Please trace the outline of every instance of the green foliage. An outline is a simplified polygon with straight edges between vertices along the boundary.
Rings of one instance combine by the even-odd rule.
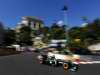
[[[3,24],[0,22],[0,46],[2,46],[4,41],[4,30],[5,32]]]
[[[92,22],[90,24],[89,22],[87,26],[83,27],[73,27],[69,30],[69,34],[72,41],[71,42],[71,46],[77,47],[86,48],[90,45],[97,43],[99,43],[100,41],[100,29],[99,31],[100,27],[100,19],[96,19]],[[80,42],[76,42],[75,39],[80,39]]]
[[[63,25],[63,27],[61,27],[54,23],[51,27],[50,30],[51,28],[50,32],[51,31],[50,35],[51,33],[51,38],[54,39],[65,39],[66,37],[66,32]]]
[[[17,42],[23,45],[31,45],[32,43],[31,30],[32,29],[28,26],[23,26],[20,30],[20,32],[18,36],[19,36],[18,40],[19,38],[19,42]]]
[[[49,40],[54,39],[67,39],[66,37],[68,36],[65,34],[69,33],[68,34],[70,38],[69,41],[70,39],[70,46],[73,47],[87,48],[88,46],[95,43],[100,42],[100,19],[96,19],[92,22],[87,24],[87,26],[83,27],[74,27],[70,28],[68,32],[67,33],[66,31],[66,27],[67,29],[66,25],[64,25],[60,26],[55,23],[53,24],[49,27],[45,26],[39,29],[40,30],[34,30],[33,32],[32,28],[29,27],[31,26],[24,26],[20,29],[20,33],[16,34],[15,35],[15,31],[10,29],[6,29],[5,32],[6,37],[4,38],[4,42],[6,45],[10,45],[12,44],[17,40],[17,42],[21,44],[22,43],[28,45],[32,44],[32,36],[30,35],[34,35],[34,37],[40,35],[38,34],[42,34],[43,36],[43,41],[47,43]],[[86,22],[87,22],[87,18],[85,17],[81,18]],[[78,42],[75,41],[75,39],[80,39],[80,41]],[[31,17],[30,21],[33,20]],[[1,33],[3,30],[0,30]],[[17,38],[16,37],[17,35]]]
[[[41,34],[45,37],[43,37],[43,42],[47,43],[47,41],[48,43],[51,37],[50,36],[50,28],[46,26],[40,29]]]
[[[14,44],[16,40],[15,31],[11,29],[6,29],[5,32],[4,43],[5,45],[9,45]]]

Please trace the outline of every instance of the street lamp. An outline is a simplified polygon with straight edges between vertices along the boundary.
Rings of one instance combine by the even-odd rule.
[[[63,21],[64,19],[64,25],[67,25],[68,21],[67,23],[67,10],[68,10],[67,6],[65,6],[62,8],[63,14],[63,19],[64,17]]]
[[[63,19],[64,17],[63,21],[64,19],[64,24],[66,27],[66,35],[67,43],[67,47],[69,44],[69,39],[68,30],[69,28],[68,27],[67,14],[68,8],[69,7],[65,6],[62,8],[63,14]]]

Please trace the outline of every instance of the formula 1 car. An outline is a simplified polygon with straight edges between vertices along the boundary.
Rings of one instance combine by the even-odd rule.
[[[47,55],[41,55],[39,58],[40,63],[43,64],[51,65],[57,67],[63,65],[63,69],[66,71],[69,70],[74,72],[78,71],[79,67],[79,65],[74,63],[71,61],[67,61],[67,62],[60,60],[55,59],[55,56],[48,57]]]

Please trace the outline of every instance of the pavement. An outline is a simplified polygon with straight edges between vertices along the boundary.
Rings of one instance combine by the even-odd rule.
[[[99,63],[93,64],[84,64],[86,65],[81,64],[80,67],[79,71],[76,72],[64,71],[62,67],[55,67],[44,65],[39,64],[39,63],[36,57],[37,57],[38,53],[28,52],[26,53],[19,54],[15,55],[7,56],[0,57],[0,75],[90,75],[88,74],[93,75],[99,75],[100,73],[100,65]]]

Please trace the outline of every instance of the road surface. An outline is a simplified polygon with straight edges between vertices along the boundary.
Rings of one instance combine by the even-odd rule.
[[[66,72],[61,68],[63,67],[56,67],[58,68],[49,66],[46,65],[43,65],[39,64],[36,58],[36,56],[39,54],[35,53],[22,53],[24,54],[20,54],[8,56],[0,57],[0,75],[99,75],[100,73],[100,64],[90,64],[80,65],[80,68],[78,72]]]

